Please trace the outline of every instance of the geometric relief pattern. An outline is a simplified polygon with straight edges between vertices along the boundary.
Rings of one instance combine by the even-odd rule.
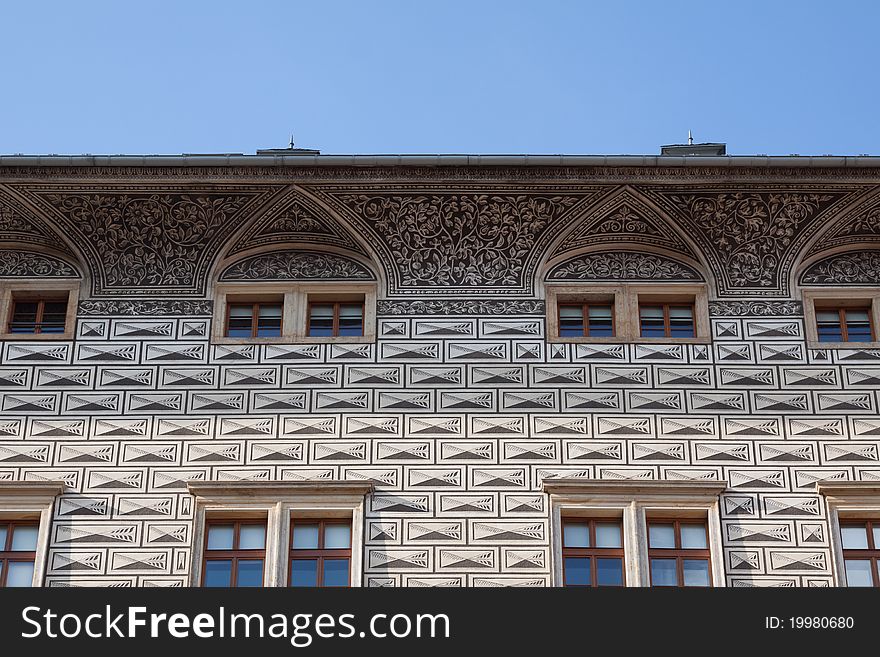
[[[83,302],[74,341],[10,341],[0,345],[0,480],[63,481],[69,486],[55,507],[47,564],[47,586],[182,586],[187,579],[195,513],[187,481],[369,481],[375,487],[364,506],[363,586],[547,586],[553,583],[551,508],[540,484],[554,478],[629,480],[727,481],[719,506],[724,569],[729,587],[813,586],[832,580],[827,511],[814,490],[817,480],[880,482],[880,355],[865,349],[807,350],[802,305],[793,298],[760,298],[785,288],[766,268],[786,269],[796,245],[812,235],[844,190],[742,193],[678,191],[690,217],[679,226],[672,223],[684,209],[653,210],[664,204],[627,192],[591,210],[600,186],[467,187],[462,191],[414,185],[394,194],[380,186],[325,187],[316,181],[308,189],[356,227],[350,231],[385,255],[394,293],[414,294],[410,299],[381,301],[376,343],[211,345],[211,304],[207,299],[125,298]],[[500,296],[529,292],[541,250],[561,238],[560,262],[601,226],[605,252],[637,253],[636,242],[682,254],[682,261],[733,264],[727,290],[740,298],[712,301],[713,345],[549,342],[543,300]],[[255,217],[234,248],[243,253],[272,244],[326,244],[360,253],[355,241],[318,201],[288,193],[277,209],[258,215],[257,200],[225,183],[217,192],[188,188],[191,203],[210,197],[227,211],[228,228],[236,231]],[[82,249],[96,239],[87,227],[116,227],[115,219],[78,218],[83,206],[108,209],[128,203],[120,190],[54,188],[39,194],[57,194],[67,233]],[[145,270],[146,255],[130,265],[113,261],[118,277],[97,282],[106,294],[135,289],[158,295]],[[160,255],[157,277],[178,257],[200,268],[228,237],[226,225],[202,236],[210,245]],[[705,247],[709,206],[715,227],[745,222],[727,244],[713,239],[711,256],[694,254],[683,233]],[[445,261],[425,245],[429,236],[461,248]],[[128,188],[139,213],[159,187]],[[426,297],[419,278],[441,270],[447,277],[429,286]],[[30,242],[63,242],[45,231]],[[408,233],[389,223],[392,215],[412,228]],[[169,187],[172,204],[186,186]],[[190,268],[173,284],[183,290]],[[180,225],[180,244],[193,237]],[[136,213],[139,227],[153,221]]]

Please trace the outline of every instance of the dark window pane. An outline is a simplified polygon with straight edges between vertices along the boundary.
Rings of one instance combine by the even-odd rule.
[[[323,586],[327,587],[336,586],[349,586],[349,577],[348,573],[349,567],[349,559],[325,559],[323,563],[324,570],[323,575]]]
[[[263,304],[259,306],[258,315],[257,337],[277,337],[281,335],[282,317],[282,306],[279,304]]]
[[[11,588],[24,587],[31,587],[33,583],[34,562],[28,561],[19,561],[13,562],[11,561],[7,563],[7,575],[6,586]]]
[[[252,323],[253,307],[250,303],[245,305],[230,305],[229,320],[227,330],[227,336],[243,338],[252,337]]]
[[[565,586],[591,586],[590,563],[589,558],[575,557],[565,557],[564,564]]]
[[[819,324],[817,334],[818,340],[821,342],[843,342],[843,335],[842,330],[839,324],[827,325]]]
[[[263,574],[263,560],[238,560],[237,583],[237,587],[258,587],[262,586]]]
[[[600,586],[623,586],[623,568],[622,559],[618,558],[596,558],[597,578],[597,584]]]
[[[693,309],[689,307],[673,306],[668,308],[670,325],[670,336],[676,338],[682,338],[695,337],[695,331],[693,315]]]
[[[206,562],[204,587],[229,587],[231,584],[232,568],[232,560],[210,560]]]
[[[339,336],[358,336],[363,335],[363,306],[360,304],[348,304],[342,303],[339,308]]]
[[[306,587],[312,587],[317,586],[317,568],[318,562],[314,559],[296,559],[291,561],[291,586]]]
[[[665,337],[663,306],[640,306],[641,337]]]
[[[12,319],[9,329],[13,333],[36,333],[36,321],[38,310],[38,302],[15,302]]]
[[[333,324],[334,308],[333,304],[313,304],[310,309],[309,330],[309,336],[329,337],[333,335]]]
[[[853,342],[866,342],[871,341],[871,325],[868,311],[860,309],[846,310],[846,317],[848,341]]]
[[[709,564],[707,560],[687,559],[683,559],[683,568],[684,586],[691,587],[707,587],[710,585],[709,574]]]
[[[676,563],[675,559],[661,559],[654,558],[650,559],[651,579],[652,586],[677,586]]]
[[[584,335],[583,306],[560,306],[559,311],[559,335],[562,337],[575,337]]]

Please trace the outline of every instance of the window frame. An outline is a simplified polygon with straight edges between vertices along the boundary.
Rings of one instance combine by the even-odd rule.
[[[697,337],[696,322],[696,309],[694,303],[682,302],[657,302],[646,301],[638,303],[639,317],[638,315],[640,338],[653,337],[662,338],[668,340],[691,339]],[[643,328],[642,323],[642,308],[647,307],[659,307],[663,310],[663,322],[664,336],[646,336],[642,335]],[[672,328],[670,308],[686,308],[690,309],[694,335],[682,338],[671,336]]]
[[[622,588],[627,586],[625,551],[624,546],[624,530],[622,517],[584,517],[564,515],[561,518],[561,529],[560,539],[562,543],[561,552],[561,586],[568,588],[618,588],[614,585],[598,585],[598,568],[594,567],[595,560],[602,558],[620,558],[622,571]],[[567,558],[589,558],[591,584],[587,586],[583,585],[567,585],[565,578],[565,563]],[[619,524],[621,537],[621,548],[602,548],[596,546],[596,524],[601,523],[610,523],[613,522]],[[565,524],[584,523],[588,523],[590,538],[590,547],[566,547],[565,542]]]
[[[232,567],[230,581],[230,588],[237,588],[237,564],[240,559],[251,560],[259,558],[263,563],[263,581],[265,586],[266,576],[266,543],[268,539],[268,519],[253,518],[233,519],[226,519],[222,517],[215,517],[205,521],[205,541],[212,526],[220,526],[232,524],[233,528],[233,548],[229,550],[209,550],[206,543],[203,553],[201,581],[204,582],[207,572],[207,561],[232,560]],[[240,531],[242,525],[265,525],[266,533],[263,549],[240,549]]]
[[[865,481],[821,481],[816,484],[816,493],[824,498],[827,510],[832,562],[832,572],[835,584],[839,587],[847,587],[845,567],[845,552],[840,528],[851,522],[871,522],[880,526],[880,483]]]
[[[709,566],[709,588],[712,588],[710,538],[707,520],[699,519],[659,517],[652,517],[647,519],[648,545],[648,574],[651,587],[666,588],[674,588],[654,584],[651,572],[651,560],[655,558],[660,559],[675,559],[676,569],[677,588],[705,588],[703,587],[686,587],[684,583],[684,559],[707,561]],[[681,524],[699,525],[705,528],[707,548],[703,549],[689,549],[681,547]],[[651,525],[673,523],[675,548],[652,548],[650,544],[650,531]]]
[[[0,481],[0,523],[13,522],[38,526],[37,545],[33,553],[34,569],[32,584],[33,588],[43,586],[47,576],[50,552],[52,521],[56,499],[64,492],[65,484],[59,481]]]
[[[188,586],[201,587],[203,580],[202,566],[206,544],[208,523],[259,518],[266,521],[266,535],[263,587],[286,587],[289,580],[290,547],[292,539],[291,519],[348,520],[351,524],[349,576],[350,587],[360,587],[363,581],[364,511],[366,497],[372,490],[372,483],[356,481],[287,482],[281,481],[256,482],[244,481],[189,481],[187,490],[195,497],[193,531],[193,544],[191,553]]]
[[[282,336],[260,336],[257,334],[259,329],[259,311],[262,306],[278,305],[281,309],[281,319],[280,334],[284,335],[284,297],[276,301],[268,300],[248,302],[243,300],[239,301],[234,299],[226,304],[226,310],[224,330],[223,335],[227,338],[237,339],[228,335],[230,328],[230,324],[232,317],[232,308],[235,306],[251,306],[251,336],[242,339],[249,340],[261,338],[273,338]]]
[[[364,299],[352,300],[331,299],[329,300],[313,300],[314,295],[307,295],[306,324],[305,330],[307,338],[348,338],[352,337],[357,338],[363,337],[365,330],[366,303]],[[359,305],[361,309],[361,334],[357,336],[339,336],[340,309],[342,304]],[[315,336],[311,335],[312,306],[317,305],[330,305],[333,304],[333,317],[332,334],[329,336]]]
[[[840,288],[802,288],[801,295],[803,306],[806,341],[808,349],[871,349],[880,348],[880,297],[880,292],[877,287],[854,287]],[[819,340],[817,311],[827,309],[868,309],[873,340],[866,342],[832,342]]]
[[[80,281],[58,281],[43,279],[37,279],[29,281],[0,281],[0,340],[9,341],[55,341],[72,340],[75,336],[76,319],[80,285]],[[10,329],[16,301],[47,301],[52,302],[65,300],[67,304],[63,331],[51,333],[11,333]]]
[[[320,519],[294,516],[291,520],[290,529],[290,538],[288,548],[288,563],[287,586],[293,588],[291,561],[317,559],[318,563],[316,588],[350,588],[352,584],[352,542],[351,521],[339,518]],[[348,559],[348,584],[344,587],[325,587],[323,583],[323,562],[325,558],[334,559],[344,558]],[[318,549],[294,549],[293,542],[294,527],[298,524],[314,525],[318,524],[319,530]],[[324,541],[325,529],[327,525],[344,525],[349,527],[349,545],[348,549],[338,548],[324,548]]]
[[[846,548],[841,541],[843,563],[844,567],[844,577],[846,581],[845,569],[847,560],[868,560],[870,564],[873,584],[873,588],[880,588],[880,546],[875,543],[874,528],[880,529],[880,520],[868,519],[857,519],[853,518],[840,521],[841,537],[843,528],[856,526],[865,528],[869,547],[864,549],[854,548]]]
[[[595,301],[588,301],[578,302],[562,301],[557,306],[557,331],[559,331],[562,324],[562,309],[568,307],[580,308],[583,323],[582,336],[563,336],[567,337],[616,337],[616,323],[614,303],[613,300],[605,302],[599,300]],[[611,311],[611,336],[590,336],[590,323],[589,310],[591,306],[594,307],[610,307]]]
[[[818,311],[836,311],[838,314],[838,324],[843,338],[842,342],[849,344],[859,344],[866,341],[849,340],[848,330],[848,322],[846,318],[847,311],[857,310],[867,312],[869,327],[871,338],[868,342],[876,341],[875,329],[871,314],[871,303],[867,307],[861,306],[845,307],[847,306],[823,307],[817,308],[817,317],[816,321],[817,339],[820,339],[819,330]],[[819,341],[824,344],[831,341]]]
[[[543,491],[549,494],[552,532],[551,570],[555,586],[564,586],[562,556],[562,519],[582,518],[622,518],[625,587],[650,587],[647,523],[656,519],[698,519],[706,523],[709,539],[711,587],[726,587],[719,506],[720,495],[728,488],[728,483],[722,480],[704,481],[640,480],[608,480],[559,478],[543,480]]]
[[[645,283],[639,282],[607,285],[545,283],[547,330],[547,341],[553,343],[617,343],[711,344],[712,338],[708,306],[708,283]],[[652,304],[689,305],[693,307],[695,337],[689,338],[667,337],[641,337],[639,306]],[[608,337],[576,336],[559,336],[559,306],[602,302],[613,306],[612,321],[615,335]]]
[[[377,283],[320,282],[308,283],[219,283],[214,286],[214,305],[211,344],[245,344],[370,343],[376,340],[377,323],[376,316],[377,294]],[[363,303],[363,336],[308,336],[308,308],[310,295],[325,299],[354,300]],[[282,320],[281,335],[272,337],[228,337],[226,333],[230,304],[269,301],[282,298]]]

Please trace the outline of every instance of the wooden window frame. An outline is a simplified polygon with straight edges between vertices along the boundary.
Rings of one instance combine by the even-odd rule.
[[[698,337],[697,329],[696,310],[695,302],[686,302],[640,301],[638,305],[638,314],[639,334],[641,338],[651,338],[675,340],[680,339],[693,339]],[[671,335],[670,308],[689,308],[691,312],[691,317],[694,336],[676,337]],[[663,322],[664,336],[647,336],[643,335],[642,316],[642,308],[650,306],[656,307],[659,306],[663,309]]]
[[[34,280],[32,281],[0,282],[0,339],[7,341],[55,341],[72,340],[74,337],[80,285],[79,281],[58,282],[46,280]],[[15,303],[20,302],[67,302],[63,330],[58,332],[12,333],[10,327],[14,314]],[[42,319],[38,316],[37,321]]]
[[[251,302],[234,300],[226,304],[226,312],[224,333],[224,337],[230,338],[229,334],[232,308],[236,306],[251,306],[251,332],[250,339],[257,338],[264,338],[281,337],[284,333],[284,299],[277,301],[259,301]],[[258,336],[259,324],[259,311],[262,306],[278,306],[281,310],[281,324],[279,328],[280,336]]]
[[[801,293],[804,315],[804,330],[808,348],[821,350],[834,349],[880,349],[880,290],[876,287],[853,286],[837,288],[828,287],[816,288],[802,288]],[[869,319],[873,338],[868,342],[832,342],[819,340],[817,312],[822,310],[861,309],[869,309]]]
[[[819,325],[818,312],[838,311],[838,324],[840,328],[841,336],[842,340],[840,342],[851,344],[864,344],[864,341],[849,340],[848,331],[848,323],[846,319],[846,315],[848,311],[856,311],[867,312],[870,333],[871,337],[869,342],[876,341],[875,325],[873,321],[871,303],[866,306],[820,306],[816,308],[816,319],[815,324],[817,340],[821,344],[833,341],[822,341],[819,331]]]
[[[351,337],[359,338],[364,336],[365,330],[365,300],[353,301],[344,301],[332,300],[322,301],[320,300],[314,301],[309,298],[307,302],[306,321],[305,332],[307,337],[313,338],[320,337],[346,338]],[[361,334],[354,336],[340,336],[339,331],[340,309],[341,305],[359,305],[361,310]],[[311,329],[312,309],[313,305],[330,305],[333,304],[333,315],[332,334],[329,336],[317,336],[311,335]]]
[[[261,559],[263,566],[262,570],[263,576],[262,580],[265,587],[267,566],[266,559],[266,546],[268,539],[268,524],[266,519],[231,519],[217,518],[209,521],[205,524],[204,535],[205,548],[203,552],[201,580],[203,588],[206,576],[207,565],[209,561],[232,560],[231,578],[229,588],[237,588],[237,565],[239,560],[252,560]],[[233,525],[233,548],[229,550],[211,550],[207,549],[208,533],[212,527]],[[238,549],[241,525],[262,525],[264,529],[264,545],[262,549]]]
[[[48,303],[64,303],[66,316],[68,300],[66,296],[62,298],[54,299],[50,297],[39,297],[31,299],[26,297],[18,296],[14,295],[12,299],[12,305],[6,329],[7,333],[19,335],[46,335],[43,330],[43,318],[45,311],[45,305]],[[33,332],[27,332],[23,331],[17,332],[13,330],[13,324],[15,324],[16,309],[20,303],[37,303],[37,310],[33,324]],[[63,334],[66,330],[66,318],[61,327],[61,331],[50,332],[53,335]]]
[[[6,584],[8,575],[8,564],[11,562],[26,562],[34,564],[34,570],[36,570],[37,556],[36,546],[33,551],[12,551],[11,547],[13,539],[14,528],[21,526],[32,527],[36,528],[39,537],[40,522],[35,520],[5,520],[0,517],[0,527],[6,527],[7,531],[5,544],[0,546],[0,588],[6,588]]]
[[[562,301],[557,306],[557,313],[558,327],[562,326],[562,309],[568,307],[581,308],[583,327],[583,337],[601,337],[612,338],[616,337],[616,332],[615,305],[613,300],[606,302],[597,301],[593,302],[584,302]],[[596,307],[608,307],[611,311],[611,336],[590,336],[590,323],[589,310],[591,306]],[[577,336],[560,336],[563,337],[579,337]]]
[[[316,588],[351,588],[351,566],[352,542],[351,521],[343,519],[318,519],[295,517],[290,520],[290,539],[288,547],[288,586],[292,586],[293,573],[291,563],[297,560],[317,560],[317,573]],[[323,562],[325,558],[330,559],[339,559],[344,558],[348,560],[347,581],[346,586],[325,587],[323,583]],[[318,549],[295,549],[293,545],[294,529],[298,525],[318,525]],[[325,527],[329,525],[345,526],[349,528],[349,545],[348,549],[336,548],[324,548]]]
[[[845,571],[845,563],[847,559],[858,560],[865,560],[870,562],[873,582],[873,587],[877,588],[880,587],[880,546],[876,545],[873,531],[874,527],[880,528],[880,520],[847,518],[847,519],[840,522],[841,531],[844,527],[861,527],[866,528],[868,544],[868,548],[864,549],[852,548],[847,548],[841,544]]]
[[[626,558],[624,546],[624,534],[623,519],[611,517],[606,518],[594,517],[564,516],[561,521],[562,531],[561,539],[562,543],[562,586],[569,588],[616,588],[616,585],[598,585],[598,569],[594,566],[597,558],[619,558],[621,561],[622,587],[627,587],[626,568]],[[569,558],[590,558],[590,585],[570,585],[565,583],[565,561]],[[596,527],[597,523],[616,523],[620,528],[621,548],[606,548],[596,547]],[[566,547],[564,534],[566,524],[576,524],[587,523],[589,528],[590,542],[590,547]]]
[[[655,558],[662,559],[675,559],[676,566],[677,588],[712,588],[712,562],[710,546],[710,535],[707,521],[698,519],[691,519],[650,517],[647,522],[648,528],[647,540],[648,544],[648,575],[652,587],[675,588],[663,585],[655,585],[652,580],[651,567],[651,560]],[[683,562],[687,559],[706,561],[709,582],[708,587],[686,587],[684,583],[684,569]],[[703,526],[706,537],[706,549],[685,549],[681,547],[681,524],[698,525]],[[650,543],[650,526],[656,524],[673,524],[675,548],[651,548]]]

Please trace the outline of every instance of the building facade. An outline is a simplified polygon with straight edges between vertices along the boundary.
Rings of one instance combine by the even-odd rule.
[[[527,586],[592,585],[833,586],[876,585],[880,538],[880,163],[873,158],[622,157],[346,157],[270,154],[222,157],[0,158],[0,583],[53,586],[324,585],[387,586]]]

